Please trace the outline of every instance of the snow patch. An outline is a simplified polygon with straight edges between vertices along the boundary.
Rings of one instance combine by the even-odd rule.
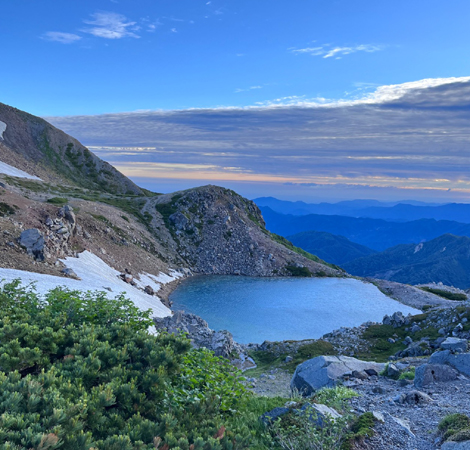
[[[61,260],[66,266],[74,271],[81,280],[60,277],[19,270],[0,268],[0,285],[19,278],[24,285],[36,282],[36,290],[42,296],[52,289],[62,286],[72,290],[91,291],[103,291],[111,299],[122,293],[134,302],[138,308],[143,310],[152,309],[154,317],[165,317],[171,315],[171,310],[162,304],[158,296],[151,296],[139,289],[149,285],[156,291],[160,290],[161,285],[181,277],[181,273],[174,271],[169,275],[161,273],[157,276],[146,274],[140,275],[140,280],[135,279],[138,288],[128,284],[119,277],[120,273],[108,265],[98,257],[89,251],[84,251],[76,258],[71,257]]]
[[[3,134],[5,131],[7,126],[5,122],[0,121],[0,139],[3,140]]]
[[[41,179],[35,176],[28,174],[28,173],[0,161],[0,173],[15,177],[24,178],[40,181],[42,181]]]
[[[414,254],[415,254],[421,250],[422,250],[423,246],[424,246],[423,243],[419,243],[415,248],[414,250]]]

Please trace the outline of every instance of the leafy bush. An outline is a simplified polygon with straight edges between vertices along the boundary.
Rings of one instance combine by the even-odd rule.
[[[0,450],[52,449],[148,450],[158,448],[162,450],[225,450],[246,449],[256,441],[263,443],[265,438],[256,427],[248,423],[246,409],[251,397],[244,391],[239,373],[223,360],[204,350],[194,352],[186,338],[165,334],[153,335],[148,332],[150,313],[138,310],[131,301],[121,296],[109,301],[103,294],[54,289],[42,300],[32,288],[21,287],[18,281],[0,287],[0,435]]]
[[[65,205],[68,201],[68,199],[67,198],[59,197],[53,197],[49,199],[48,198],[47,202],[56,205]]]
[[[341,449],[346,450],[357,448],[356,443],[362,443],[366,437],[372,437],[374,434],[373,426],[375,425],[376,420],[371,412],[366,412],[360,416],[355,419],[350,427],[350,431],[347,435],[343,442]]]
[[[311,277],[312,275],[311,271],[306,267],[300,267],[292,265],[288,265],[287,264],[286,269],[292,276],[297,277]]]
[[[464,414],[456,413],[454,414],[448,415],[442,419],[438,426],[438,428],[443,437],[444,440],[452,440],[453,436],[465,430],[470,428],[470,418]]]
[[[304,411],[298,410],[294,410],[286,416],[274,423],[272,430],[276,440],[282,449],[291,450],[336,450],[340,448],[347,434],[349,418],[345,417],[334,419],[327,415],[322,418],[322,426],[318,426],[315,420],[311,419],[317,415],[315,409],[307,407]]]
[[[0,202],[0,216],[6,217],[5,216],[16,214],[15,213],[18,208],[16,206],[12,205],[10,205],[4,202]]]
[[[360,396],[357,392],[353,390],[343,386],[337,386],[333,388],[325,388],[320,390],[314,394],[314,399],[316,403],[324,404],[337,410],[341,411],[345,409],[347,400]]]
[[[398,379],[401,380],[414,380],[415,376],[415,367],[413,366],[411,366],[408,371],[406,371],[400,374]]]

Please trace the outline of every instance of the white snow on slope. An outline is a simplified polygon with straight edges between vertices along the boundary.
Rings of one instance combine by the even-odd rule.
[[[61,260],[65,265],[73,270],[81,280],[60,277],[12,269],[0,268],[0,285],[18,278],[22,280],[23,286],[36,281],[36,291],[42,295],[59,286],[63,286],[71,290],[94,291],[102,291],[106,293],[108,298],[113,298],[122,293],[133,301],[136,306],[143,310],[152,309],[154,317],[163,317],[171,315],[171,310],[162,304],[158,296],[151,296],[139,289],[125,282],[119,277],[120,273],[108,265],[98,257],[90,252],[84,251],[76,258],[71,257]],[[171,275],[160,273],[158,277],[150,274],[144,274],[140,275],[141,280],[134,279],[138,286],[142,288],[149,284],[156,291],[160,290],[161,285],[174,280],[182,276],[179,272],[172,271]],[[111,288],[111,292],[105,288]]]
[[[5,174],[11,176],[30,179],[35,180],[42,181],[41,179],[35,176],[29,174],[21,170],[11,166],[5,163],[0,161],[0,173]]]
[[[3,134],[5,131],[7,126],[5,122],[0,121],[0,139],[3,140]]]

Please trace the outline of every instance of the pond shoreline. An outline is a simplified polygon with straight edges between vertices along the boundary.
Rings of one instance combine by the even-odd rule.
[[[368,321],[380,321],[385,314],[392,314],[397,311],[418,315],[419,311],[385,295],[373,284],[366,280],[358,279],[270,277],[215,276],[195,275],[179,280],[168,288],[168,296],[173,312],[180,310],[195,314],[207,321],[212,329],[226,329],[234,334],[234,339],[242,343],[270,341],[317,339],[322,335],[340,327],[356,326]],[[182,289],[181,281],[185,282]]]

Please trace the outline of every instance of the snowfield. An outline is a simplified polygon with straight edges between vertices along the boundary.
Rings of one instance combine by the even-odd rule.
[[[111,299],[122,293],[134,302],[137,307],[143,310],[152,309],[154,317],[163,317],[171,315],[171,310],[162,304],[158,296],[151,296],[124,281],[119,277],[120,273],[108,265],[102,260],[91,252],[85,251],[76,258],[71,257],[61,260],[66,266],[74,271],[81,280],[60,277],[12,269],[0,268],[0,285],[20,278],[24,286],[35,282],[37,292],[42,295],[57,287],[65,287],[72,290],[91,291],[101,291],[106,293],[107,297]],[[170,275],[161,273],[157,276],[145,273],[140,275],[140,281],[134,278],[138,287],[143,288],[149,284],[157,293],[162,285],[180,278],[182,274],[173,270]]]
[[[6,130],[7,124],[1,121],[0,122],[0,139],[3,140],[3,134]]]
[[[35,176],[29,174],[21,170],[0,161],[0,173],[5,174],[11,176],[30,179],[39,181],[43,181],[41,179]]]

